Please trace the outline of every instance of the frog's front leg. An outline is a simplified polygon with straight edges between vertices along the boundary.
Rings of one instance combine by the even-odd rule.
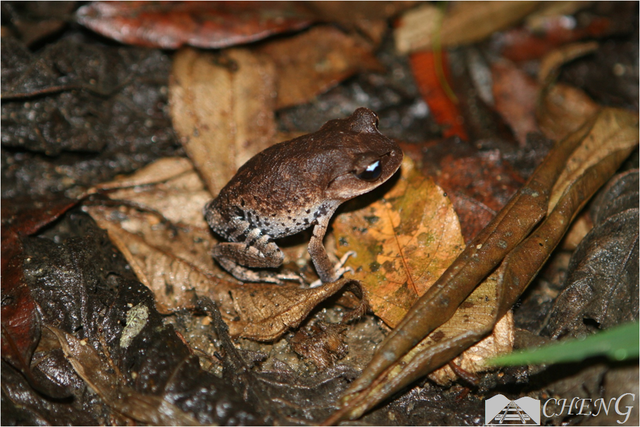
[[[352,269],[343,267],[348,257],[356,253],[352,251],[347,252],[339,261],[335,267],[329,258],[323,243],[324,236],[325,236],[330,216],[319,219],[318,223],[314,226],[311,239],[308,246],[308,250],[317,272],[321,280],[312,283],[309,287],[316,287],[323,283],[333,282],[339,279],[346,271],[352,271]]]
[[[282,280],[290,280],[301,281],[300,276],[293,274],[279,274],[274,272],[262,271],[254,271],[249,268],[274,268],[279,267],[282,263],[284,258],[284,254],[276,244],[272,242],[269,235],[262,235],[259,229],[254,229],[249,232],[245,241],[241,243],[231,242],[220,243],[213,247],[211,255],[219,262],[221,266],[235,277],[241,281],[260,282],[282,284]]]

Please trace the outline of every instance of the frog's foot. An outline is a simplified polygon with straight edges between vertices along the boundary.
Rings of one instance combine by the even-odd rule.
[[[353,269],[350,267],[343,267],[349,257],[357,255],[355,251],[348,251],[342,256],[338,262],[335,267],[333,276],[335,281],[341,278],[345,274],[343,273],[349,272],[353,273]],[[323,283],[320,278],[309,285],[310,288],[314,288],[319,286]]]

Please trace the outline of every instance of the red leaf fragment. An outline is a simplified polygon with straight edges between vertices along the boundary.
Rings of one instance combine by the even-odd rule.
[[[442,85],[449,80],[449,72],[446,52],[440,52],[441,58],[441,64],[437,62],[436,52],[432,51],[420,51],[410,55],[411,66],[417,85],[422,97],[428,105],[437,123],[443,127],[443,137],[457,136],[464,140],[468,140],[468,136],[464,126],[464,119],[458,107]],[[443,70],[441,76],[439,69]]]
[[[294,2],[199,2],[195,1],[179,2],[142,2],[95,2],[80,8],[77,13],[77,19],[79,23],[103,35],[125,43],[141,46],[174,49],[187,45],[205,48],[221,48],[254,41],[282,32],[298,30],[307,26],[314,20],[301,4]]]
[[[576,28],[566,16],[560,15],[546,20],[544,33],[523,27],[509,30],[503,36],[504,40],[503,57],[515,62],[522,62],[541,58],[548,53],[560,46],[587,38],[597,38],[612,32],[612,23],[610,19],[605,17],[592,17],[587,27]]]
[[[2,280],[1,284],[2,302],[1,314],[2,318],[2,337],[1,342],[2,358],[23,373],[33,387],[39,390],[44,390],[33,377],[30,367],[31,358],[40,338],[41,328],[40,319],[35,302],[32,298],[29,287],[24,281],[23,270],[23,249],[20,237],[34,233],[47,224],[53,221],[77,203],[75,200],[63,199],[55,201],[46,201],[42,203],[22,202],[4,199],[2,205],[2,237],[1,252]]]

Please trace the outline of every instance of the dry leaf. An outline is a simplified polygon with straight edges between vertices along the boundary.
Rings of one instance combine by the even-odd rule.
[[[192,49],[183,49],[175,55],[169,91],[170,105],[173,124],[187,153],[212,195],[216,195],[247,160],[273,143],[276,129],[273,110],[275,106],[275,69],[272,62],[267,58],[244,49],[231,49],[217,55],[199,52]]]
[[[118,412],[135,420],[154,425],[200,425],[197,420],[160,396],[152,395],[144,395],[124,385],[124,380],[119,378],[112,368],[112,364],[103,361],[97,351],[89,344],[76,338],[62,330],[48,326],[58,339],[65,355],[77,374],[110,406]]]
[[[615,152],[625,152],[632,149],[637,145],[638,137],[638,115],[624,110],[607,108],[599,113],[584,142],[575,150],[553,188],[548,210],[550,212],[554,209],[558,201],[564,194],[567,188],[581,176],[585,174],[586,170],[593,167]]]
[[[491,67],[493,84],[492,88],[496,111],[502,116],[512,129],[521,147],[525,146],[528,133],[538,131],[535,115],[538,86],[534,80],[508,60],[495,61]]]
[[[588,118],[593,116],[598,111],[599,107],[592,99],[581,90],[564,84],[555,84],[551,88],[544,90],[543,97],[538,101],[539,103],[536,113],[538,124],[542,132],[550,139],[557,141],[564,139],[565,137],[578,129]]]
[[[513,350],[515,329],[513,315],[510,310],[506,315],[501,318],[495,325],[491,334],[466,350],[462,354],[451,361],[453,363],[468,373],[478,373],[489,369],[485,362],[487,360],[494,357],[511,352]],[[428,376],[433,381],[442,385],[446,385],[458,379],[457,375],[448,363]],[[460,323],[458,331],[450,331],[459,335],[464,331],[465,323]],[[470,313],[460,313],[464,316]]]
[[[419,50],[431,49],[437,44],[443,47],[447,47],[478,42],[492,33],[506,28],[519,22],[538,6],[538,2],[525,1],[511,2],[484,1],[474,2],[452,2],[451,9],[444,13],[436,6],[429,4],[410,10],[403,15],[395,32],[396,48],[400,53],[407,53]]]
[[[548,54],[542,59],[538,75],[539,84],[548,85],[553,81],[559,72],[560,68],[565,64],[571,61],[594,51],[598,48],[598,42],[587,42],[585,43],[580,43],[568,44],[556,49]]]
[[[93,187],[89,192],[103,191],[113,189],[119,189],[156,183],[166,181],[193,170],[193,166],[188,159],[181,157],[170,157],[159,159],[152,163],[136,171],[134,174],[121,176],[110,182],[99,184]]]
[[[358,256],[350,258],[346,265],[352,267],[355,272],[352,276],[363,284],[367,298],[374,313],[392,327],[398,323],[417,299],[429,288],[461,251],[464,245],[457,216],[450,201],[441,189],[432,180],[421,175],[414,167],[410,159],[405,157],[400,178],[384,199],[358,211],[339,215],[334,224],[334,233],[339,243],[339,256],[352,249]]]
[[[91,215],[100,227],[108,231],[110,239],[123,254],[142,283],[154,292],[157,310],[166,314],[187,307],[194,307],[197,294],[207,295],[219,301],[225,299],[224,288],[220,285],[226,281],[213,276],[220,271],[213,261],[209,253],[213,241],[207,229],[194,229],[185,232],[158,221],[157,216],[131,208],[125,207],[119,209],[108,207],[88,206],[83,209]],[[224,310],[231,318],[235,313]],[[223,307],[229,309],[228,303]]]
[[[317,305],[337,292],[344,287],[351,289],[354,293],[361,294],[358,283],[350,279],[342,279],[335,282],[327,283],[315,288],[303,288],[293,285],[272,285],[246,284],[242,286],[236,286],[229,290],[235,310],[240,318],[228,322],[231,336],[240,336],[261,341],[270,341],[278,338],[289,329],[298,326]]]
[[[359,32],[365,35],[377,45],[381,42],[383,37],[389,29],[388,20],[400,12],[409,8],[415,5],[416,1],[378,1],[372,2],[368,1],[356,2],[324,1],[311,1],[305,3],[314,13],[320,21],[337,23],[342,28],[347,29],[351,33]]]
[[[190,226],[208,230],[202,211],[205,204],[210,200],[211,196],[194,170],[188,159],[175,157],[160,159],[131,175],[119,178],[113,181],[94,186],[89,192],[109,190],[108,197],[113,200],[126,201],[145,210],[159,213],[164,218],[176,225]],[[157,217],[153,222],[158,222]]]
[[[300,29],[310,24],[313,19],[304,7],[294,2],[203,2],[195,1],[169,2],[93,2],[78,9],[77,20],[83,25],[101,34],[125,43],[149,47],[160,47],[166,49],[174,49],[186,44],[207,48],[220,48],[261,39],[273,34]]]
[[[378,71],[385,71],[372,52],[374,47],[356,35],[347,35],[335,27],[327,26],[322,26],[314,28],[295,37],[277,40],[260,47],[259,52],[264,53],[274,62],[277,70],[278,90],[277,109],[307,102],[319,94],[334,86],[346,78],[358,72],[371,70]]]

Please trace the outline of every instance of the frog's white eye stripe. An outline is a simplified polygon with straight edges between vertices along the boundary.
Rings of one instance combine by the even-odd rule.
[[[373,172],[379,165],[380,161],[379,160],[369,165],[365,170],[368,172]]]
[[[382,173],[382,169],[381,164],[379,159],[369,165],[360,173],[355,175],[360,179],[371,182],[379,178]]]

